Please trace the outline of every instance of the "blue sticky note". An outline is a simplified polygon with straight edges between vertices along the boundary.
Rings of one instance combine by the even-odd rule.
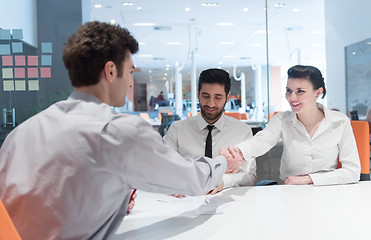
[[[21,29],[13,29],[12,31],[12,35],[13,39],[17,39],[19,40],[23,39],[23,30]]]
[[[42,44],[41,42],[42,53],[52,53],[52,43],[50,42],[43,42]]]
[[[0,55],[10,55],[10,45],[8,44],[0,44]]]
[[[52,64],[52,56],[50,55],[41,55],[41,65],[46,66],[51,66]]]
[[[21,42],[16,42],[12,43],[12,52],[15,53],[22,53],[23,51],[23,43]]]
[[[10,30],[8,29],[0,29],[0,40],[10,40],[11,38]]]

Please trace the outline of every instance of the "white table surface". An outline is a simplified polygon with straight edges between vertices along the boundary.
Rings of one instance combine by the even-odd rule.
[[[371,239],[371,182],[361,182],[357,184],[315,187],[310,185],[304,186],[292,186],[284,185],[253,187],[230,188],[223,191],[216,196],[219,203],[228,202],[234,202],[223,208],[223,213],[212,215],[182,214],[174,215],[169,212],[169,203],[157,201],[167,195],[138,191],[135,208],[130,215],[126,217],[116,233],[115,239],[195,239],[219,239],[228,240],[229,238],[238,239],[314,239]]]

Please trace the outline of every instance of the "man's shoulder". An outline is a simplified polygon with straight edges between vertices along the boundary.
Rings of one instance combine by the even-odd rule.
[[[232,117],[224,115],[225,119],[225,124],[231,128],[234,129],[251,129],[251,127],[247,124],[246,123]]]

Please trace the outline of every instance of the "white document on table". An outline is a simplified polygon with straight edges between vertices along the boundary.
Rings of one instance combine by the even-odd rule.
[[[233,197],[224,197],[221,195],[204,195],[200,196],[187,196],[183,198],[176,198],[172,196],[168,196],[164,198],[159,199],[156,201],[164,202],[168,203],[168,214],[173,215],[208,215],[223,214],[223,209],[228,206],[236,202],[237,199]]]

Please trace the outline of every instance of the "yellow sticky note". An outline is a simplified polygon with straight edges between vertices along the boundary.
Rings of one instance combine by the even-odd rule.
[[[37,80],[29,80],[28,83],[28,90],[31,91],[38,91],[39,89],[39,81]]]
[[[4,79],[12,79],[13,77],[13,68],[2,68],[2,74]]]
[[[26,89],[26,84],[24,80],[16,80],[15,83],[15,91],[25,91]]]
[[[14,91],[14,85],[13,81],[9,80],[5,80],[4,82],[3,80],[3,91]]]

